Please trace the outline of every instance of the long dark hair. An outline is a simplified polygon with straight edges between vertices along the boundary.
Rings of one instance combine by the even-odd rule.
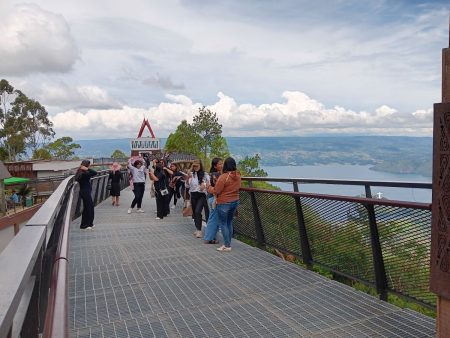
[[[91,163],[90,160],[84,159],[86,160],[82,160],[82,161],[79,168],[78,169],[75,175],[75,180],[78,181],[79,181],[80,177],[83,172],[81,169],[82,166],[87,167],[89,167]]]
[[[210,173],[212,173],[217,172],[217,171],[216,167],[219,162],[223,160],[222,159],[217,157],[215,157],[214,159],[213,157],[211,164]]]
[[[195,160],[193,164],[193,165],[198,164],[199,164],[199,169],[198,171],[194,171],[193,169],[193,174],[196,173],[198,180],[198,181],[200,185],[205,175],[204,169],[202,163],[203,162],[199,160]]]
[[[224,173],[228,172],[235,171],[237,170],[237,166],[235,160],[231,157],[227,157],[229,158],[225,159],[222,171]]]

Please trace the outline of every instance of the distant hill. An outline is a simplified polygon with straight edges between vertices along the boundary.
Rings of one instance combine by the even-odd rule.
[[[347,164],[372,165],[372,169],[385,172],[419,174],[424,176],[431,177],[432,167],[432,137],[366,136],[349,136],[347,137],[226,137],[230,151],[238,160],[248,156],[252,156],[257,153],[261,156],[261,164],[267,166],[328,164],[332,163]],[[77,150],[76,155],[80,157],[109,157],[116,148],[127,154],[131,153],[129,139],[103,139],[101,140],[76,140],[83,147]],[[161,139],[163,147],[167,139]]]

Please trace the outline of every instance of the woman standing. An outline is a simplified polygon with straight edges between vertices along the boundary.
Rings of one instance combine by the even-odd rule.
[[[93,222],[94,220],[94,204],[92,198],[92,186],[90,181],[93,176],[97,175],[96,171],[90,168],[90,160],[83,160],[80,166],[75,175],[75,179],[79,184],[80,188],[79,195],[83,202],[83,209],[80,227],[80,229],[85,229],[92,230],[94,226]]]
[[[168,195],[167,182],[166,177],[164,173],[163,166],[160,162],[157,162],[153,173],[150,172],[151,178],[154,182],[156,203],[157,209],[157,214],[156,219],[162,219],[168,216],[169,212],[168,199]]]
[[[207,198],[210,211],[205,232],[204,237],[205,244],[217,244],[216,236],[218,228],[217,212],[215,199],[215,195],[209,192]],[[210,172],[210,186],[214,187],[217,180],[221,174],[223,165],[222,159],[216,157],[212,160]]]
[[[214,187],[210,186],[209,185],[208,192],[216,195],[217,213],[219,224],[221,228],[224,241],[224,244],[216,250],[223,252],[227,252],[231,251],[231,240],[233,233],[233,229],[232,222],[235,211],[239,203],[239,191],[241,184],[241,179],[240,174],[237,170],[236,163],[233,158],[230,157],[225,160],[223,167],[223,173],[217,181]]]
[[[120,188],[120,183],[123,178],[121,171],[121,167],[119,163],[116,162],[115,161],[111,167],[111,170],[109,174],[109,180],[111,180],[111,186],[110,193],[112,197],[112,205],[119,206]]]
[[[146,173],[146,168],[143,164],[143,161],[139,160],[135,160],[134,163],[131,163],[131,158],[128,163],[128,167],[131,172],[133,179],[133,191],[135,196],[132,202],[131,207],[127,210],[129,215],[137,204],[137,211],[142,213],[145,211],[141,208],[142,204],[142,201],[145,189]]]
[[[202,237],[202,214],[203,208],[205,211],[205,218],[208,219],[209,217],[209,209],[207,204],[206,195],[207,192],[206,188],[209,183],[209,176],[203,169],[201,161],[197,160],[193,161],[192,170],[189,174],[186,186],[189,188],[191,202],[193,214],[194,223],[197,230],[193,234],[198,238]]]

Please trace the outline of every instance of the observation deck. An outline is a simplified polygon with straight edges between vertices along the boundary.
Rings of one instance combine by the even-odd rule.
[[[108,199],[96,207],[95,231],[79,230],[79,219],[72,222],[70,230],[69,268],[69,316],[70,336],[77,337],[369,337],[433,337],[435,333],[435,320],[408,309],[402,309],[290,262],[234,239],[232,243],[233,251],[226,253],[215,251],[216,245],[208,245],[193,236],[194,227],[190,218],[181,217],[181,207],[172,210],[170,215],[162,220],[155,220],[155,201],[146,192],[143,205],[145,213],[126,214],[133,195],[130,189],[122,190],[120,207],[113,207]]]

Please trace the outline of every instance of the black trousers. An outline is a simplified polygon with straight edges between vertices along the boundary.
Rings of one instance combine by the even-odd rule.
[[[81,223],[80,228],[84,229],[93,225],[94,217],[94,205],[91,194],[91,190],[80,190],[79,194],[83,202],[83,207]]]
[[[173,195],[174,201],[174,205],[178,204],[177,203],[177,195],[176,188],[173,188],[169,187],[168,189],[169,193],[168,195],[169,205],[172,198]]]
[[[202,214],[203,208],[205,211],[205,219],[208,220],[209,216],[209,209],[205,193],[197,192],[192,192],[191,194],[190,192],[192,210],[193,212],[193,217],[196,229],[201,232],[202,226]]]
[[[157,217],[161,218],[168,216],[169,212],[168,213],[169,207],[169,201],[168,196],[170,195],[161,195],[161,194],[158,190],[156,193],[156,201],[157,213]]]
[[[143,183],[138,182],[140,183],[134,183],[134,189],[133,191],[135,196],[130,207],[133,208],[137,205],[137,208],[140,209],[142,204],[142,201],[145,189],[145,183],[141,182]]]

